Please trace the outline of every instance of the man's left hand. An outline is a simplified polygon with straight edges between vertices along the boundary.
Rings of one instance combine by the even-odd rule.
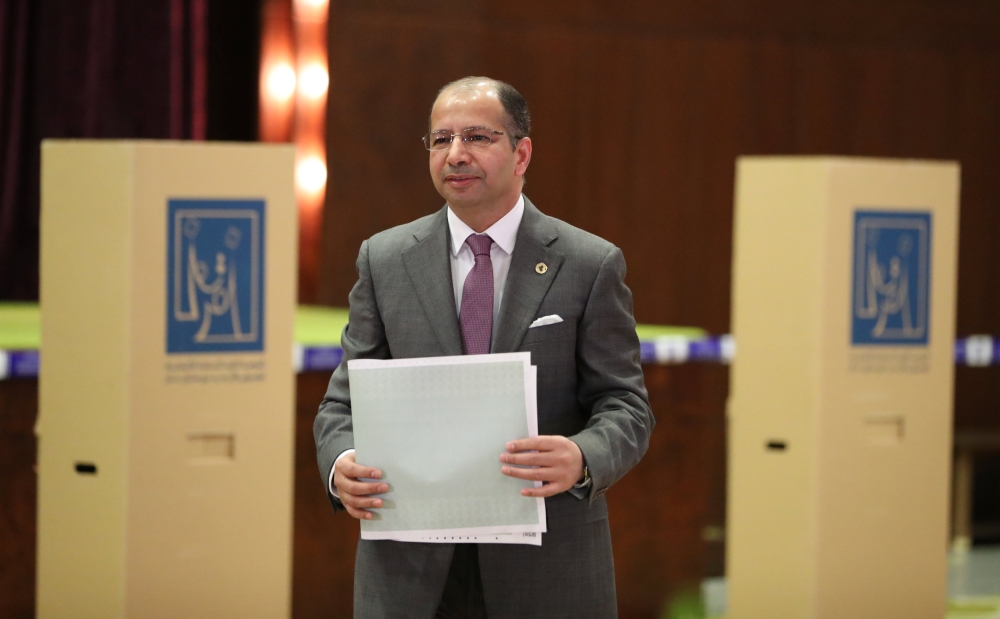
[[[532,497],[547,497],[566,491],[578,482],[583,476],[583,455],[576,443],[563,436],[552,435],[527,438],[509,442],[506,446],[508,452],[500,455],[500,461],[508,465],[516,465],[529,466],[538,468],[521,468],[517,466],[502,466],[501,470],[504,475],[526,480],[544,482],[543,486],[521,489],[521,495]]]

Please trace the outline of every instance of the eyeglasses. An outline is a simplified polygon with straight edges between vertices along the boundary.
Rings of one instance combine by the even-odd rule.
[[[488,146],[494,142],[494,135],[505,135],[504,132],[483,127],[472,127],[463,130],[460,134],[452,134],[447,131],[431,132],[422,137],[425,148],[431,151],[447,150],[451,145],[454,137],[460,136],[465,147],[480,148]]]

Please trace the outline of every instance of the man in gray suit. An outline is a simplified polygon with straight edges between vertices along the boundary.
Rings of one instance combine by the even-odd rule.
[[[620,250],[608,242],[541,213],[521,192],[532,151],[528,110],[523,98],[512,86],[487,78],[464,78],[443,88],[434,104],[426,137],[432,180],[447,204],[436,213],[376,235],[362,244],[357,262],[359,278],[350,295],[350,320],[342,335],[344,361],[333,374],[314,426],[320,471],[336,510],[342,507],[353,517],[369,519],[382,504],[379,494],[388,491],[380,471],[354,461],[348,358],[400,358],[528,351],[537,370],[539,436],[511,441],[497,463],[501,474],[545,483],[522,491],[522,495],[546,497],[547,529],[541,546],[497,544],[441,544],[359,540],[355,572],[355,618],[609,618],[617,615],[612,553],[604,492],[644,455],[654,422],[643,381],[630,291],[624,284],[625,264]]]

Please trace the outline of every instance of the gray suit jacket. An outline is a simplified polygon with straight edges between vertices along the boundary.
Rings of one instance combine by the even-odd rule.
[[[582,499],[565,493],[546,499],[547,529],[542,546],[482,544],[478,553],[489,618],[615,617],[616,607],[613,564],[604,492],[634,466],[645,452],[654,422],[643,381],[630,290],[624,285],[625,265],[621,251],[610,243],[541,213],[525,198],[525,212],[517,235],[491,352],[530,351],[538,376],[538,433],[567,436],[580,446],[594,484]],[[357,262],[359,279],[350,295],[350,318],[342,336],[345,362],[334,372],[314,425],[318,462],[325,487],[337,455],[353,447],[351,403],[346,360],[356,358],[407,358],[463,354],[451,277],[446,208],[434,214],[378,234],[362,244]],[[360,540],[355,569],[355,618],[433,617],[445,583],[454,545]],[[564,322],[528,330],[535,318],[557,313]],[[538,262],[548,265],[545,274],[535,272]]]

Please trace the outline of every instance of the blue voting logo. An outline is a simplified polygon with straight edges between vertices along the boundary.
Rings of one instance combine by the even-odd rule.
[[[172,199],[168,201],[167,302],[167,353],[227,352],[263,351],[264,333],[264,266],[265,204],[263,200],[200,200]]]
[[[856,211],[854,222],[852,345],[926,345],[928,341],[932,221],[930,213],[887,211]]]

